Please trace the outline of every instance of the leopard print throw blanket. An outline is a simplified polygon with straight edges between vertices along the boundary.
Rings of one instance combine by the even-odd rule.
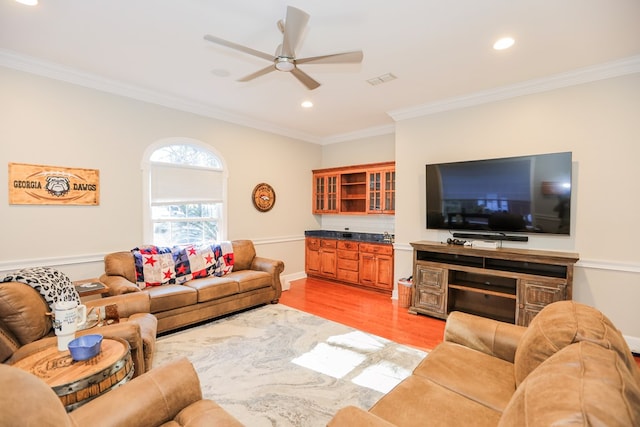
[[[38,291],[43,297],[52,310],[55,302],[60,301],[75,301],[80,305],[80,299],[79,295],[70,279],[63,273],[51,267],[35,267],[22,269],[5,276],[1,281],[4,282],[18,282],[26,284]]]

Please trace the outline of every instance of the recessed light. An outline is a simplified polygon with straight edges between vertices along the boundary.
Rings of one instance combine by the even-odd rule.
[[[496,50],[502,50],[507,49],[514,45],[515,41],[513,38],[509,37],[504,37],[499,39],[494,43],[493,48]]]
[[[22,4],[30,6],[34,6],[38,4],[38,0],[15,0],[18,2]]]
[[[306,100],[302,102],[301,105],[303,108],[309,108],[313,107],[313,102],[309,100]]]

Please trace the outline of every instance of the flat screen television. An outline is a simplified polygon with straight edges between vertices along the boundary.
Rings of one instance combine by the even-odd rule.
[[[545,233],[559,235],[569,235],[571,226],[572,164],[572,152],[556,153],[426,165],[426,229],[489,233]]]

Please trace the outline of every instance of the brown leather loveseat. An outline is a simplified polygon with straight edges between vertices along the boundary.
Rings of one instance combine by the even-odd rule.
[[[198,377],[190,362],[184,358],[156,368],[119,387],[100,395],[71,412],[67,413],[59,398],[48,385],[35,376],[18,368],[0,364],[0,426],[77,427],[126,427],[185,426],[194,427],[207,426],[238,427],[242,425],[214,401],[203,399]]]
[[[169,284],[147,287],[142,290],[136,285],[136,273],[134,257],[131,251],[126,251],[109,254],[105,257],[105,274],[99,279],[108,286],[110,295],[133,293],[143,293],[150,298],[150,311],[158,319],[158,332],[165,332],[245,309],[268,303],[277,303],[281,294],[280,275],[284,269],[284,262],[256,256],[255,248],[251,240],[235,240],[231,242],[233,249],[234,263],[232,272],[219,277],[211,276],[189,280],[183,284]]]
[[[551,303],[541,311],[526,328],[458,312],[451,313],[447,320],[444,339],[416,368],[411,375],[384,396],[368,411],[352,406],[341,409],[329,423],[330,427],[353,426],[525,426],[530,427],[560,425],[624,427],[640,426],[640,371],[622,335],[606,317],[596,309],[571,301]]]

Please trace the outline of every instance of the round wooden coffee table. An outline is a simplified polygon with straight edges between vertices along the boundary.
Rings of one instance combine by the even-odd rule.
[[[12,365],[35,375],[40,378],[52,388],[59,397],[68,412],[80,406],[102,394],[126,382],[133,376],[134,370],[128,342],[119,338],[104,338],[98,355],[90,359],[82,361],[73,361],[69,351],[57,351],[57,341],[52,340],[53,344],[18,361]]]

